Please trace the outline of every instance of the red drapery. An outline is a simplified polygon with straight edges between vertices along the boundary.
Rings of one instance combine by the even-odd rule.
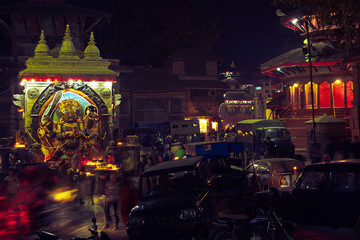
[[[331,99],[330,94],[331,90],[330,83],[324,82],[319,85],[320,103],[320,107],[323,108],[330,108],[331,106]]]

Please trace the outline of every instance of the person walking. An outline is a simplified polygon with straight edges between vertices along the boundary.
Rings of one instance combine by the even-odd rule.
[[[19,189],[20,184],[20,180],[15,174],[15,172],[13,168],[9,168],[8,172],[8,176],[5,177],[4,182],[6,186],[6,190],[7,196],[8,196],[10,201],[12,201],[14,200]]]
[[[112,219],[111,217],[110,210],[112,207],[114,214],[115,219],[115,223],[113,229],[114,230],[118,230],[119,218],[118,208],[119,204],[119,200],[120,186],[116,173],[111,173],[110,175],[110,179],[106,182],[105,187],[105,220],[106,220],[104,229],[105,229],[109,228],[112,223]]]
[[[133,183],[132,185],[131,177],[128,175],[124,174],[124,175],[121,180],[121,193],[119,199],[120,197],[120,205],[121,209],[120,209],[122,221],[125,226],[127,222],[132,208],[136,205],[137,201],[137,193],[136,188]]]
[[[309,156],[311,160],[311,163],[319,163],[321,162],[323,157],[321,148],[322,148],[321,144],[319,143],[314,139],[312,139],[310,144],[309,147]]]
[[[144,172],[147,161],[146,159],[146,155],[141,155],[140,158],[139,163],[137,167],[137,174],[138,176],[142,173]]]

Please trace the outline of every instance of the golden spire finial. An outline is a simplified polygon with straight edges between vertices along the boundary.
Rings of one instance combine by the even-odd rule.
[[[84,51],[84,59],[97,59],[101,58],[100,56],[100,52],[96,45],[93,32],[90,33],[90,38],[88,44],[88,45]]]
[[[35,49],[35,56],[37,57],[41,56],[41,57],[45,56],[49,56],[49,48],[46,43],[44,32],[44,30],[41,30],[40,39],[38,42],[38,44]]]
[[[77,57],[76,54],[76,50],[72,41],[71,35],[70,32],[70,28],[68,24],[66,26],[65,35],[63,39],[62,45],[59,53],[59,57],[65,57],[63,56],[72,57]]]

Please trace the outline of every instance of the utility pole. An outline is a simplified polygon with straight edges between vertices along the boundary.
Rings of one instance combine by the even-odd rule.
[[[309,21],[305,20],[305,24],[307,37],[307,44],[309,60],[308,59],[309,65],[310,81],[311,97],[312,115],[312,136],[311,136],[314,141],[316,142],[315,126],[315,122],[314,103],[314,97],[313,84],[312,65],[311,47],[310,40],[309,29],[308,22]]]

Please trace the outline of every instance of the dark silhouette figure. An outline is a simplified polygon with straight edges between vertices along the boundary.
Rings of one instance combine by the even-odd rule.
[[[266,137],[265,144],[265,156],[266,158],[270,158],[275,157],[275,146],[274,142],[269,138],[271,137]]]

